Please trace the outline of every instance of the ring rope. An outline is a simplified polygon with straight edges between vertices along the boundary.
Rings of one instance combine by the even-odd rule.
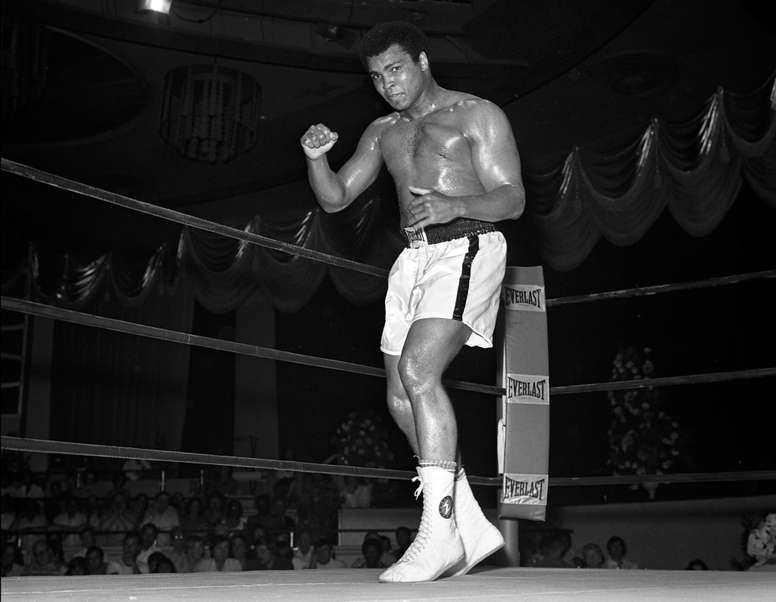
[[[337,267],[346,268],[385,279],[388,273],[386,269],[358,262],[245,231],[115,193],[46,172],[17,162],[2,158],[1,164],[4,171],[65,190],[87,196],[132,210],[241,241],[319,261]]]
[[[111,318],[84,313],[22,299],[2,296],[2,309],[48,318],[58,319],[77,324],[96,327],[128,334],[255,357],[378,377],[385,377],[384,369],[355,363],[284,351],[272,348],[180,332]],[[550,386],[550,395],[568,395],[591,392],[640,389],[664,386],[709,383],[776,376],[776,367],[689,375],[682,375],[623,381]],[[506,388],[491,385],[446,379],[443,384],[451,388],[497,396],[506,395]]]
[[[556,298],[548,298],[546,302],[547,307],[553,307],[604,300],[619,299],[653,295],[671,292],[730,285],[750,281],[776,278],[776,269],[710,278],[706,280],[664,284],[577,295],[567,296]]]
[[[417,475],[412,471],[344,465],[340,465],[232,456],[102,445],[17,437],[2,435],[0,439],[0,449],[33,453],[55,453],[71,455],[168,462],[227,466],[239,468],[268,469],[296,472],[309,472],[323,474],[407,480]],[[650,482],[669,484],[714,482],[763,481],[776,481],[776,471],[771,470],[710,473],[685,473],[650,475],[623,475],[580,477],[553,477],[549,479],[549,487],[586,486],[629,485]],[[471,476],[467,478],[473,485],[498,486],[502,484],[501,477]]]
[[[386,278],[388,270],[310,249],[252,233],[138,200],[88,185],[17,162],[2,157],[2,170],[10,173],[65,190],[87,196],[132,210],[159,217],[166,220],[200,229],[241,241],[314,260],[337,267],[347,268],[374,276]],[[698,281],[657,285],[546,299],[546,305],[551,307],[595,301],[653,295],[663,293],[735,284],[746,281],[776,278],[776,269],[757,272],[725,276]]]

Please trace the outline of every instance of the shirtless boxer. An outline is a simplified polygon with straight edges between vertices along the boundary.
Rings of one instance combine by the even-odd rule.
[[[461,575],[505,544],[501,534],[483,515],[458,461],[457,425],[453,407],[442,385],[442,374],[463,346],[491,347],[506,259],[506,242],[493,223],[521,216],[525,199],[519,155],[508,119],[497,105],[476,96],[439,87],[431,74],[425,35],[414,26],[400,21],[377,24],[363,37],[361,54],[376,90],[394,111],[372,122],[362,134],[355,153],[336,173],[330,168],[326,154],[337,141],[338,134],[321,124],[311,126],[301,138],[312,189],[324,212],[337,212],[350,205],[375,179],[384,163],[394,180],[406,246],[391,268],[385,302],[386,318],[380,345],[385,359],[388,408],[418,458],[418,493],[423,492],[423,512],[417,536],[402,558],[380,575],[380,581],[397,582],[430,581],[442,576]]]

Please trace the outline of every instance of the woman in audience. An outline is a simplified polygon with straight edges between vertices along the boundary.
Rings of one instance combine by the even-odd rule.
[[[605,568],[605,557],[601,547],[594,543],[586,543],[582,550],[583,566],[586,568],[600,569]]]

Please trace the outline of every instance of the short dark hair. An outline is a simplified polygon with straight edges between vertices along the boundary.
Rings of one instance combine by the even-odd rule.
[[[361,42],[360,51],[361,59],[365,66],[368,58],[379,55],[395,44],[400,45],[417,64],[421,52],[427,52],[428,40],[425,34],[416,26],[410,23],[402,21],[388,21],[377,24],[365,33]]]

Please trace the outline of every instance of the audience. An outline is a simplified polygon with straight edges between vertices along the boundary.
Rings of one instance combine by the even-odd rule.
[[[346,567],[345,563],[333,556],[333,547],[331,543],[321,538],[315,545],[315,556],[311,568],[318,569],[338,569]]]
[[[148,563],[149,557],[155,552],[161,551],[157,544],[158,530],[153,523],[147,523],[142,526],[140,533],[140,550],[136,557],[136,562],[141,573],[149,573],[150,571]]]
[[[627,547],[623,538],[616,536],[611,536],[607,542],[606,546],[609,557],[606,562],[606,568],[613,569],[637,569],[640,567],[637,564],[626,557],[627,551]]]
[[[203,558],[197,565],[195,569],[198,572],[208,572],[219,571],[228,572],[241,571],[242,567],[239,561],[230,557],[230,541],[224,536],[218,535],[214,537],[211,548],[212,558]]]
[[[54,482],[28,478],[4,481],[2,500],[3,537],[2,576],[41,575],[99,575],[209,571],[298,570],[308,569],[385,568],[400,559],[412,542],[412,530],[400,525],[391,533],[366,532],[361,547],[361,556],[351,563],[335,557],[333,539],[337,533],[337,486],[324,475],[267,479],[253,499],[253,508],[244,492],[240,500],[205,486],[215,480],[200,480],[200,488],[192,482],[190,497],[178,490],[158,492],[151,500],[131,482],[128,489],[124,474],[115,475],[111,483],[96,480],[94,471],[82,470],[83,480],[61,476]],[[547,533],[523,559],[529,566],[634,569],[640,566],[629,557],[625,540],[616,534],[608,539],[605,555],[598,544],[590,542],[583,546],[571,562],[571,537],[568,531],[557,530]],[[755,570],[774,570],[774,514],[770,514],[748,533],[747,551]],[[709,570],[704,560],[697,558],[682,566],[689,570]],[[331,496],[336,502],[329,508]]]
[[[586,543],[582,550],[582,567],[587,568],[600,569],[605,568],[605,557],[600,546],[594,543]]]

